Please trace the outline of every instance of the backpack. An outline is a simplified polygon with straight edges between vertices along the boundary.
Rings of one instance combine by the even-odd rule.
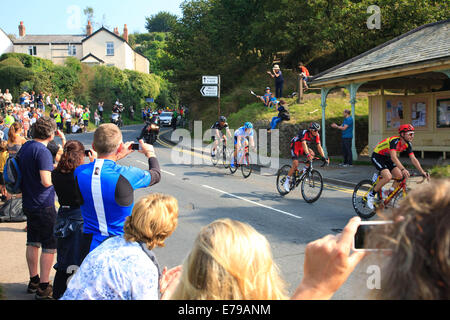
[[[4,182],[6,190],[11,194],[21,194],[21,188],[22,174],[19,165],[19,155],[20,151],[14,155],[10,155],[6,161],[3,171]]]
[[[0,207],[0,222],[22,222],[27,221],[27,219],[23,211],[22,204],[22,199],[20,198],[12,198],[7,201],[6,201],[2,207]]]
[[[290,119],[290,115],[288,111],[286,109],[286,111],[281,113],[281,116],[282,120],[289,121]]]

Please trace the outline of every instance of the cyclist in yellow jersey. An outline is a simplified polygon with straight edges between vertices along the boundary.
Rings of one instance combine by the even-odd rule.
[[[409,178],[410,174],[401,163],[398,158],[398,153],[405,151],[407,152],[413,165],[429,180],[429,174],[424,171],[412,150],[411,142],[414,137],[414,127],[410,124],[404,124],[399,127],[399,136],[393,136],[383,140],[377,144],[371,157],[372,162],[376,168],[380,171],[380,178],[377,184],[369,194],[367,200],[367,204],[370,209],[374,209],[374,198],[384,185],[388,183],[393,177],[396,179],[401,179],[402,177]],[[398,186],[399,182],[395,181],[392,187],[394,189]]]

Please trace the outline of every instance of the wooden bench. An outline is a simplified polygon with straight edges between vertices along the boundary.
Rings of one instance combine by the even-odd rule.
[[[450,152],[450,145],[442,146],[415,146],[413,143],[413,151],[421,151],[421,156],[422,160],[424,157],[424,153],[425,151],[442,152],[443,154],[443,159],[446,160],[446,153],[449,152]]]

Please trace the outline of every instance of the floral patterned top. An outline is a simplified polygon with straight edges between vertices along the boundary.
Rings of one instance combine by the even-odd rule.
[[[67,289],[61,300],[158,300],[158,271],[155,265],[140,246],[140,244],[135,242],[128,242],[121,236],[117,236],[106,240],[91,252],[86,257],[78,270],[68,283]]]

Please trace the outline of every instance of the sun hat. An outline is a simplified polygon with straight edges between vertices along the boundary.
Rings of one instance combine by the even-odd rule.
[[[273,67],[273,69],[275,69],[279,70],[279,68],[280,70],[279,65],[275,64]]]

